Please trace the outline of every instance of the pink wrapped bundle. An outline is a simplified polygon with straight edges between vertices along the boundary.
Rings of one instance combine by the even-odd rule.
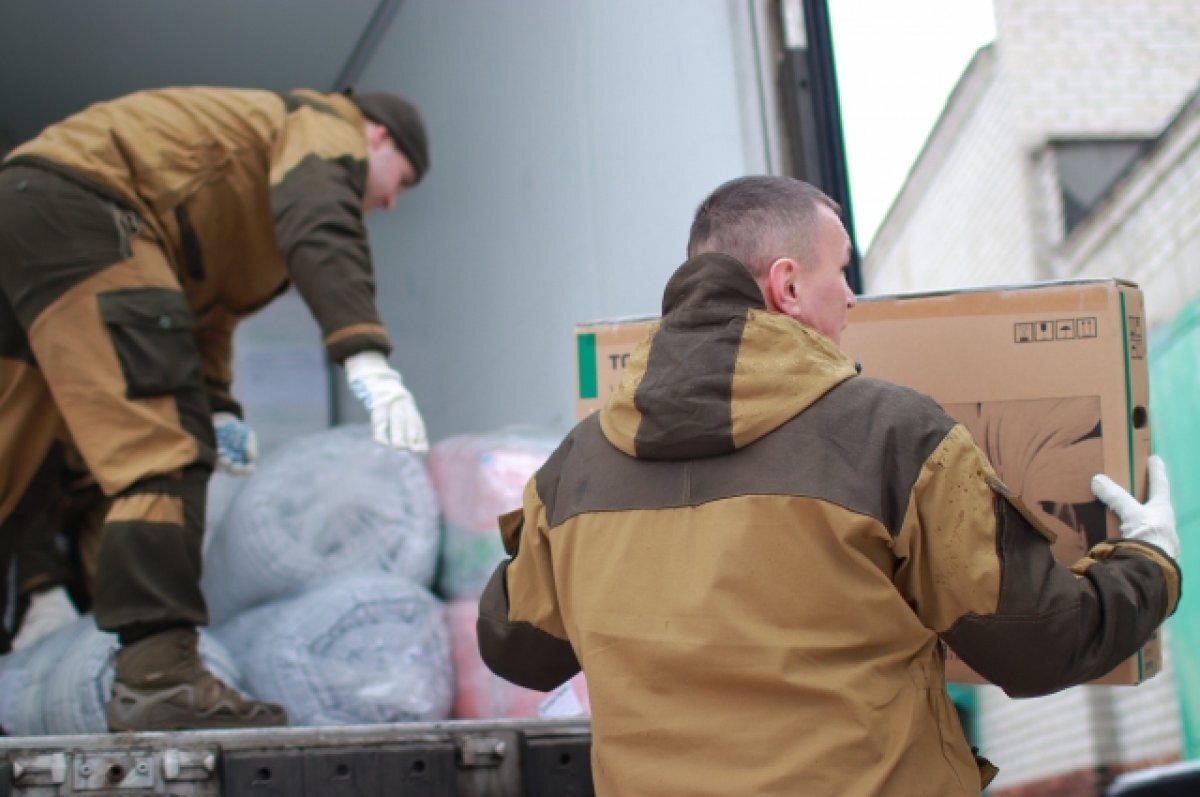
[[[520,507],[525,484],[552,452],[557,442],[547,435],[507,431],[481,435],[460,435],[448,438],[434,445],[428,455],[427,466],[438,496],[443,516],[446,522],[470,532],[485,532],[497,528],[496,516]]]
[[[507,682],[491,672],[480,658],[475,629],[479,603],[474,600],[457,600],[446,603],[445,610],[450,631],[451,653],[455,670],[455,693],[452,716],[459,719],[520,718],[590,714],[587,683],[581,672],[557,690],[547,693],[526,689]]]
[[[525,485],[552,452],[558,441],[547,434],[507,430],[483,435],[459,435],[442,440],[431,448],[426,464],[439,502],[443,525],[442,547],[438,591],[447,599],[478,598],[495,566],[504,558],[497,517],[521,506]]]

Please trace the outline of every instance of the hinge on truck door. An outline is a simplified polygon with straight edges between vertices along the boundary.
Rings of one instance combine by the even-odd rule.
[[[0,797],[8,797],[10,784],[23,791],[43,787],[66,787],[63,793],[78,794],[90,792],[119,793],[153,791],[157,788],[156,764],[161,759],[163,779],[168,782],[209,780],[215,768],[215,753],[210,750],[191,751],[168,749],[159,755],[149,750],[112,750],[91,752],[53,753],[16,757],[2,768],[12,773],[0,771]]]
[[[33,755],[15,758],[12,762],[12,780],[14,784],[24,787],[31,786],[54,785],[63,785],[66,780],[68,759],[65,753]]]
[[[173,748],[168,748],[161,753],[161,760],[164,779],[168,782],[204,781],[211,777],[216,767],[216,752],[209,750],[188,750]]]
[[[498,767],[503,761],[506,751],[506,744],[504,740],[488,736],[468,736],[460,740],[458,750],[458,759],[462,766],[469,768],[488,767]]]
[[[111,791],[115,789],[152,789],[155,785],[154,754],[146,751],[122,752],[106,751],[92,754],[76,753],[73,759],[73,789],[80,792],[91,791]]]

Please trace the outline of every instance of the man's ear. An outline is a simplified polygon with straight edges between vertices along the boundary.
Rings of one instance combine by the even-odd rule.
[[[388,134],[387,130],[384,126],[370,120],[365,121],[366,138],[369,147],[376,147],[385,139]]]
[[[799,289],[798,284],[799,266],[793,259],[784,257],[774,260],[768,268],[762,286],[768,309],[788,315],[794,315],[798,310]]]

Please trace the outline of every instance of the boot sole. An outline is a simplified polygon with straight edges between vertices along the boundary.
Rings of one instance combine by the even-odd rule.
[[[195,708],[195,687],[190,684],[182,684],[163,689],[137,689],[118,683],[114,684],[112,698],[106,706],[106,717],[109,730],[115,732],[191,730],[263,727],[281,727],[287,725],[287,713],[283,707],[255,701],[236,700],[225,697],[203,711]],[[190,707],[182,707],[168,702],[185,694]],[[239,703],[244,707],[250,707],[250,711],[238,711]]]

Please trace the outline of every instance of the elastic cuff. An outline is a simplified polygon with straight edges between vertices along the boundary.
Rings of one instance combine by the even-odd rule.
[[[1094,546],[1088,553],[1087,559],[1100,561],[1111,558],[1118,552],[1132,552],[1156,562],[1163,572],[1167,590],[1167,609],[1164,614],[1164,619],[1172,615],[1177,608],[1181,596],[1182,576],[1181,570],[1177,562],[1156,545],[1140,540],[1119,538],[1107,540]],[[1078,574],[1082,573],[1080,566],[1086,559],[1075,564],[1072,569]]]
[[[244,411],[242,405],[228,393],[229,386],[207,381],[207,390],[209,406],[212,413],[225,412],[232,414],[244,421]]]
[[[165,625],[152,625],[142,624],[121,628],[116,631],[120,644],[126,646],[159,633],[181,628],[196,628],[192,625],[184,623],[174,623]]]
[[[59,587],[65,587],[65,583],[59,578],[48,575],[42,575],[31,577],[21,584],[18,590],[18,594],[24,598],[28,598],[34,595],[46,592]]]

